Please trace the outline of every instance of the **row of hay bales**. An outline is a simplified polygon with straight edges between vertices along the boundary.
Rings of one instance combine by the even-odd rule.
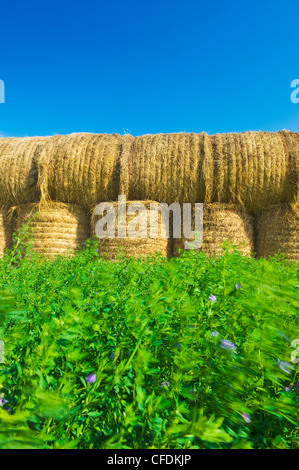
[[[176,202],[236,203],[245,206],[248,210],[259,211],[275,203],[297,202],[299,194],[299,134],[285,131],[275,133],[257,132],[247,132],[232,134],[218,134],[209,136],[205,133],[188,133],[145,135],[134,138],[130,135],[82,133],[47,137],[9,138],[0,138],[0,205],[16,205],[47,200],[75,204],[91,209],[101,201],[116,201],[119,194],[125,194],[128,200],[150,200],[169,203]]]
[[[93,232],[94,228],[90,227],[94,206],[104,201],[114,202],[122,193],[129,200],[166,202],[170,204],[174,202],[204,202],[204,242],[202,250],[210,254],[218,250],[221,243],[224,239],[236,244],[243,242],[245,253],[256,251],[259,256],[273,254],[280,249],[286,252],[290,259],[298,259],[298,222],[299,168],[299,134],[286,131],[276,133],[252,132],[213,135],[188,133],[147,135],[134,138],[130,135],[81,133],[61,136],[26,138],[0,138],[0,204],[3,208],[2,216],[3,233],[0,237],[0,245],[9,246],[10,234],[30,215],[39,209],[40,213],[33,223],[35,231],[35,249],[45,248],[49,256],[64,251],[66,247],[77,249]],[[150,241],[134,240],[107,240],[101,245],[112,257],[119,244],[126,246],[128,254],[148,254],[159,248],[163,254],[176,254],[183,244],[184,239],[167,241],[159,239]],[[12,216],[8,218],[4,215],[8,209]]]
[[[299,218],[299,205],[280,204],[272,206],[264,210],[256,217],[243,207],[235,204],[213,203],[203,205],[203,243],[200,250],[211,256],[220,253],[223,242],[227,241],[236,246],[244,255],[252,255],[256,253],[258,257],[273,255],[280,250],[287,254],[290,260],[299,261],[299,245],[298,240]],[[4,255],[4,249],[12,247],[13,232],[20,230],[23,224],[28,224],[33,231],[33,238],[31,242],[34,250],[45,255],[50,258],[59,254],[73,253],[83,247],[86,240],[94,236],[96,232],[96,225],[102,216],[96,215],[95,210],[91,213],[84,207],[72,204],[51,202],[42,205],[38,203],[25,204],[7,209],[2,209],[0,213],[0,254]],[[116,224],[115,238],[107,238],[99,240],[99,255],[115,260],[120,245],[128,256],[142,256],[149,255],[159,252],[164,256],[178,256],[188,238],[174,238],[170,227],[169,237],[165,236],[167,229],[165,222],[159,213],[156,233],[150,232],[150,206],[154,201],[138,201],[143,203],[146,209],[135,228],[139,230],[137,239],[124,235],[138,212],[126,216],[125,230],[120,235],[121,227]],[[118,206],[116,202],[111,203],[115,210],[116,221],[118,217]],[[194,206],[192,212],[192,227],[194,231]],[[137,201],[126,201],[126,211],[129,205]]]

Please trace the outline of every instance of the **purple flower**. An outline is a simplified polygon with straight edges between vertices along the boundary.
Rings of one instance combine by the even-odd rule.
[[[287,362],[278,360],[279,361],[277,361],[280,368],[285,372],[289,374],[291,374],[291,373],[286,367],[286,366],[290,366],[291,365]]]
[[[110,356],[109,357],[110,360],[113,360],[115,356],[115,352],[112,352]]]
[[[163,387],[168,387],[170,384],[170,382],[165,382],[165,381],[161,383],[160,386]]]
[[[5,400],[3,396],[4,395],[0,396],[0,406],[1,406],[7,403],[7,402],[6,398]]]
[[[221,347],[225,349],[233,350],[234,349],[237,347],[234,343],[224,339],[221,339]]]
[[[241,286],[238,282],[237,284],[236,282],[235,287],[237,290],[241,288]]]
[[[216,337],[220,334],[219,333],[218,331],[213,331],[212,333],[211,331],[211,336]]]
[[[287,385],[285,388],[285,392],[286,390],[287,392],[291,390],[290,389]]]
[[[101,250],[97,249],[94,251],[98,252]]]
[[[215,295],[211,294],[209,297],[209,299],[212,303],[213,302],[217,301],[217,297],[216,299]]]
[[[96,380],[96,375],[93,373],[91,374],[86,378],[86,382],[89,383],[94,383]]]
[[[244,413],[242,413],[242,416],[244,420],[246,423],[250,423],[251,421],[251,419],[248,414]]]

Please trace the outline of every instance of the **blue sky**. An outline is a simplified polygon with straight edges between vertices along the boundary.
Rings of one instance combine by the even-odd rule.
[[[5,103],[0,105],[0,134],[7,136],[23,136],[65,134],[76,132],[115,133],[130,133],[135,136],[148,133],[193,132],[205,131],[209,134],[253,130],[276,131],[282,129],[299,131],[299,105],[291,102],[291,81],[299,78],[299,36],[298,31],[299,1],[204,1],[194,0],[108,1],[17,1],[1,2],[0,19],[0,77],[5,83]]]

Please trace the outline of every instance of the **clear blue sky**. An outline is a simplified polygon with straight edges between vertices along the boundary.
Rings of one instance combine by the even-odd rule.
[[[253,130],[276,131],[280,129],[299,131],[299,105],[291,102],[291,81],[299,78],[299,1],[202,1],[198,0],[102,1],[12,0],[1,2],[0,19],[0,77],[5,83],[5,103],[0,105],[0,134],[7,136],[24,136],[62,134],[77,132],[116,133],[130,133],[135,136],[148,133],[189,132],[205,131],[209,134]]]

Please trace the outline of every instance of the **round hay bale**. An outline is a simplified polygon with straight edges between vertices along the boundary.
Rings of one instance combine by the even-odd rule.
[[[253,253],[254,249],[254,223],[253,218],[246,209],[238,205],[218,203],[207,204],[203,203],[203,243],[199,250],[211,256],[222,252],[222,244],[226,241],[233,245],[237,246],[238,250],[245,255],[249,255]],[[173,255],[177,257],[179,249],[185,250],[185,242],[189,240],[183,236],[180,238],[173,238]],[[194,207],[192,207],[192,218],[191,229],[194,230]],[[182,235],[183,233],[183,225],[182,227]]]
[[[33,233],[33,239],[29,241],[31,242],[35,251],[48,257],[52,257],[59,254],[69,254],[70,249],[73,253],[81,248],[88,237],[90,232],[90,221],[87,212],[81,207],[70,204],[56,203],[52,202],[47,204],[25,204],[13,208],[14,231],[19,230],[23,224],[27,224]]]
[[[299,201],[299,133],[291,132],[284,130],[279,132],[281,136],[282,136],[289,159],[289,168],[287,178],[285,196],[283,202],[289,202],[294,203]]]
[[[25,138],[0,138],[0,204],[10,206],[19,204],[39,201],[40,195],[38,188],[38,175],[37,164],[43,145],[51,139],[51,137],[27,137]]]
[[[289,197],[289,172],[290,168],[289,155],[282,135],[278,133],[262,132],[246,132],[235,134],[218,134],[211,136],[214,166],[212,202],[235,203],[246,206],[248,210],[259,210],[270,204],[283,201]]]
[[[114,237],[99,238],[99,255],[108,259],[116,259],[120,246],[128,257],[144,257],[148,255],[153,255],[158,252],[163,256],[170,256],[170,236],[167,237],[167,230],[166,226],[163,222],[160,211],[157,214],[156,223],[152,223],[152,229],[150,228],[151,216],[151,207],[156,207],[157,203],[154,201],[128,201],[122,206],[126,215],[124,220],[119,214],[121,210],[117,202],[110,202],[109,207],[115,221],[115,226]],[[108,214],[108,205],[107,209],[98,215],[95,207],[92,216],[91,229],[91,237],[100,236],[97,227],[100,223],[103,235],[108,228],[103,219]]]
[[[63,136],[55,136],[44,148],[38,165],[39,171],[39,185],[42,201],[49,200],[80,205],[90,209],[102,201],[117,200],[119,192],[120,166],[120,158],[123,142],[127,140],[127,136],[121,136],[117,134],[104,134],[76,133]]]
[[[265,257],[272,256],[280,251],[285,254],[289,260],[299,261],[299,204],[279,204],[269,207],[257,215],[257,253],[258,257]]]
[[[207,134],[203,132],[199,134],[191,133],[180,133],[149,135],[138,136],[131,142],[131,150],[127,154],[127,159],[123,159],[122,164],[126,169],[125,173],[127,190],[126,197],[130,200],[153,200],[170,204],[175,202],[179,203],[204,201],[210,198],[210,182],[212,178],[211,171],[213,170],[211,156],[211,147]]]
[[[6,249],[8,249],[12,247],[12,235],[13,231],[11,218],[9,217],[8,212],[8,208],[4,207],[0,208],[0,257],[3,257],[4,254]]]

